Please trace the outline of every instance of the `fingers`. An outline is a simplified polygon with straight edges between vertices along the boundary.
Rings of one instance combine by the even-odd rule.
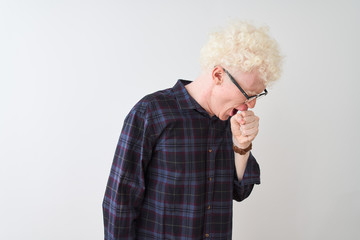
[[[233,116],[239,124],[243,124],[248,123],[255,121],[256,121],[257,116],[253,115],[248,115],[250,116],[246,115],[244,118],[243,114],[237,114]]]
[[[257,129],[259,126],[259,118],[254,118],[256,119],[252,119],[254,120],[250,122],[251,121],[244,121],[244,123],[240,126],[242,131],[250,130],[253,129]]]
[[[241,124],[241,126],[244,130],[245,129],[249,129],[254,128],[259,126],[259,122],[256,118],[255,120],[250,122],[251,121],[242,121],[245,123]]]
[[[238,114],[237,115],[237,122],[240,123],[240,128],[241,134],[245,141],[251,141],[257,136],[259,128],[259,117],[255,115],[252,111],[245,111]]]
[[[259,121],[256,120],[250,123],[245,123],[245,124],[240,126],[242,134],[242,135],[246,136],[250,136],[252,135],[256,136],[258,132],[259,126]]]
[[[244,118],[245,117],[255,116],[254,112],[250,110],[246,110],[248,111],[243,111],[238,114],[240,115]]]
[[[245,122],[240,124],[250,123],[255,121],[259,121],[259,117],[254,114],[254,112],[250,111],[244,111],[237,115],[241,116],[241,117],[244,121]]]
[[[258,117],[251,111],[244,111],[240,113],[235,115],[231,118],[231,128],[233,136],[237,143],[241,148],[241,145],[245,146],[249,146],[247,145],[254,140],[258,133],[259,129],[259,117]]]
[[[240,144],[246,143],[250,143],[251,142],[255,139],[256,135],[251,135],[249,136],[243,136],[243,140],[239,142],[241,143]]]
[[[255,116],[251,116],[247,117],[243,118],[243,119],[246,125],[247,122],[248,123],[255,122],[259,122],[259,117]]]
[[[254,139],[258,133],[258,128],[256,127],[257,128],[245,129],[241,129],[242,135],[245,137],[252,137],[253,135]]]

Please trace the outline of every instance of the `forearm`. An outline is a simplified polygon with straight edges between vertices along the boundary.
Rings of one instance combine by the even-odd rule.
[[[243,177],[247,164],[249,157],[250,152],[248,152],[244,155],[240,155],[240,154],[234,152],[235,164],[236,171],[237,175],[239,181],[241,181]]]
[[[255,184],[260,184],[260,171],[259,166],[255,159],[250,151],[249,151],[242,155],[234,151],[234,156],[236,176],[234,176],[234,192],[233,199],[237,201],[241,201],[249,196]],[[246,151],[251,149],[251,146],[247,144],[242,145],[238,143],[234,138],[233,141],[234,145]]]
[[[239,157],[235,157],[236,172],[236,176],[234,176],[234,190],[233,199],[237,201],[242,201],[248,197],[252,191],[254,184],[260,184],[260,170],[255,158],[253,157],[251,152],[249,152],[244,155],[241,155],[237,153],[234,154],[241,156]]]
[[[250,153],[250,151],[247,152],[243,155],[240,154],[234,151],[234,158],[236,171],[238,179],[240,182],[243,178],[243,176],[246,168]],[[245,149],[250,146],[251,142],[244,145],[245,144],[241,144],[235,139],[237,138],[233,138],[233,142],[234,146],[239,147],[242,149]],[[251,147],[250,148],[251,150]]]

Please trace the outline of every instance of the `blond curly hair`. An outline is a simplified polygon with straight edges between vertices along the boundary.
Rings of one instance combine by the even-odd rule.
[[[258,28],[248,22],[240,21],[233,21],[225,28],[211,34],[208,41],[201,50],[200,62],[204,71],[212,68],[217,65],[220,65],[228,68],[245,72],[257,71],[266,85],[280,78],[281,70],[282,56],[280,55],[277,42],[268,35],[268,27],[264,26]]]

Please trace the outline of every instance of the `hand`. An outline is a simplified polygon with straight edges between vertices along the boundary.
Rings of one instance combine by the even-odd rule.
[[[248,147],[253,140],[254,140],[258,133],[259,127],[259,117],[255,115],[253,111],[247,110],[249,111],[243,111],[234,115],[231,119],[231,129],[233,136],[233,140],[234,144],[240,148],[244,149]]]

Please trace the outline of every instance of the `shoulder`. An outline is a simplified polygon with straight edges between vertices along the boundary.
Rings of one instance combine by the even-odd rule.
[[[135,106],[131,109],[130,113],[135,113],[135,112],[139,113],[145,117],[145,118],[150,119],[155,117],[158,115],[168,111],[175,110],[177,107],[177,102],[172,88],[168,88],[168,89],[161,90],[147,95],[145,96],[135,104]]]
[[[124,123],[125,126],[131,126],[136,128],[143,132],[146,135],[150,137],[155,137],[161,133],[168,123],[170,116],[174,115],[174,111],[178,111],[176,99],[171,88],[162,90],[149,94],[145,96],[135,104],[126,117]]]

